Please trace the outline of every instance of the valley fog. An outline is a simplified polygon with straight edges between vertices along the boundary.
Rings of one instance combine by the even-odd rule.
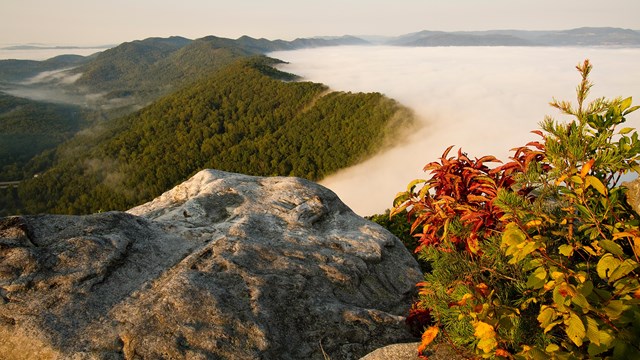
[[[7,49],[0,45],[0,60],[10,59],[29,60],[36,60],[40,61],[49,59],[57,56],[70,54],[84,56],[89,56],[107,49],[103,47],[97,48],[58,48],[26,49]]]
[[[539,138],[529,132],[538,129],[538,125],[547,114],[558,120],[568,120],[547,104],[553,99],[575,101],[575,89],[579,82],[579,75],[574,66],[588,58],[594,67],[590,77],[594,84],[589,99],[604,96],[608,98],[633,96],[635,105],[640,104],[640,49],[514,47],[431,47],[417,48],[372,46],[322,48],[275,52],[268,55],[290,63],[280,66],[281,70],[297,74],[305,80],[323,83],[338,91],[381,92],[415,111],[422,127],[406,138],[400,139],[394,148],[386,150],[369,160],[324,179],[321,183],[336,192],[340,198],[358,214],[369,215],[382,212],[391,206],[396,193],[403,190],[412,179],[427,177],[421,170],[426,163],[436,160],[448,146],[455,145],[453,151],[461,147],[471,158],[491,154],[504,161],[511,155],[510,149]],[[640,116],[634,112],[628,119],[627,126],[638,128]]]

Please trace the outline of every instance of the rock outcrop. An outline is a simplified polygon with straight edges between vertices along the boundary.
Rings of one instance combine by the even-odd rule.
[[[414,295],[415,283],[422,278],[418,266],[399,240],[382,228],[355,215],[332,192],[316,184],[297,178],[260,178],[206,169],[153,201],[128,211],[79,216],[38,215],[0,219],[0,354],[7,359],[321,359],[356,359],[386,344],[415,340],[405,331],[403,317]]]

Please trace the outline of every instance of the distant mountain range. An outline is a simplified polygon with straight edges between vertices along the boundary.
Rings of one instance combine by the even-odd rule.
[[[531,31],[525,30],[456,31],[452,32],[426,30],[394,37],[374,35],[364,36],[354,36],[299,38],[292,41],[279,40],[257,39],[247,36],[243,36],[235,40],[211,36],[196,40],[191,40],[181,37],[171,37],[176,45],[180,47],[195,41],[207,39],[214,40],[218,45],[225,46],[241,47],[251,52],[262,53],[283,50],[292,50],[309,47],[335,46],[342,45],[384,45],[407,46],[633,46],[640,46],[640,31],[636,30],[610,27],[584,27],[566,30]],[[26,44],[0,48],[2,50],[83,49],[89,48],[106,49],[114,47],[110,45],[86,47],[80,46],[66,46],[38,44]]]
[[[56,50],[60,49],[64,50],[69,49],[69,50],[82,49],[106,49],[114,46],[112,45],[88,46],[80,46],[60,45],[56,45],[36,44],[34,45],[27,44],[23,45],[17,45],[0,48],[3,50]]]
[[[395,38],[377,39],[379,44],[381,39],[384,44],[403,46],[633,46],[640,46],[640,31],[617,28],[602,28],[585,27],[570,30],[552,31],[539,31],[505,30],[458,32],[424,31],[400,36]]]
[[[292,41],[279,40],[257,39],[247,36],[243,36],[235,40],[209,36],[202,39],[217,39],[218,44],[227,45],[231,43],[239,44],[247,50],[260,53],[283,50],[293,50],[308,47],[313,47],[347,45],[384,45],[407,46],[633,46],[640,46],[640,31],[636,30],[608,27],[584,27],[568,30],[547,30],[541,31],[519,30],[456,31],[436,31],[426,30],[394,37],[377,35],[359,36],[333,36],[306,38],[299,38]],[[25,44],[0,48],[2,50],[87,49],[107,49],[115,45],[91,46],[69,46],[38,44]],[[185,45],[193,41],[182,37],[170,37],[178,43]]]

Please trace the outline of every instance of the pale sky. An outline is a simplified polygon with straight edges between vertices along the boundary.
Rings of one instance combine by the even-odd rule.
[[[321,0],[180,0],[0,0],[0,45],[35,43],[66,45],[96,45],[113,44],[155,36],[162,37],[177,35],[193,39],[209,35],[236,38],[243,35],[290,40],[299,37],[350,35],[398,35],[425,30],[484,30],[497,29],[560,30],[586,26],[610,26],[640,30],[640,0]]]

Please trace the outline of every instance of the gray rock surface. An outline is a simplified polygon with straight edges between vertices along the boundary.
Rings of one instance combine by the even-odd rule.
[[[330,190],[302,179],[253,177],[206,169],[153,201],[125,212],[114,212],[84,216],[25,216],[0,219],[0,353],[4,359],[321,359],[356,359],[384,345],[415,340],[405,331],[403,317],[410,304],[416,284],[421,278],[419,267],[400,241],[382,228],[355,215]]]
[[[420,343],[416,342],[414,343],[408,343],[394,344],[383,347],[372,352],[361,358],[360,360],[391,360],[389,359],[398,360],[419,360],[417,349]]]
[[[420,343],[418,341],[413,343],[404,343],[388,345],[378,349],[364,356],[359,360],[419,360],[417,349]],[[425,353],[429,360],[462,360],[474,358],[473,355],[465,356],[465,354],[457,352],[453,347],[445,343],[441,343],[439,344],[430,344],[427,351]]]

